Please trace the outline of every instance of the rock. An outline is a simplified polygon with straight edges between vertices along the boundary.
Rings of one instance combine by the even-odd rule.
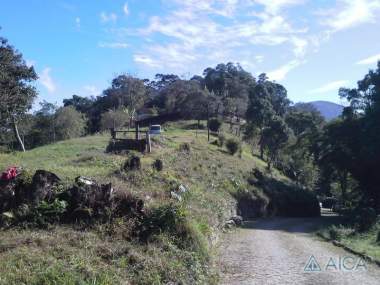
[[[178,200],[178,201],[182,201],[183,197],[182,197],[184,193],[188,192],[190,190],[187,187],[181,184],[179,184],[179,186],[175,189],[170,192],[171,197]]]
[[[35,204],[37,204],[44,200],[49,201],[53,200],[56,191],[55,187],[61,182],[60,178],[56,175],[54,173],[43,170],[37,170],[32,179],[32,183],[30,191],[26,194],[29,201]]]
[[[10,181],[1,181],[0,184],[0,213],[4,211],[6,211],[10,209],[14,206],[15,198],[15,191],[16,187],[15,183],[14,183]]]
[[[15,218],[14,214],[11,212],[5,212],[1,214],[0,215],[0,225],[4,225],[6,226],[12,223],[13,221],[14,223]]]
[[[181,202],[182,200],[182,196],[176,192],[175,191],[171,191],[170,193],[172,198],[176,199]]]
[[[188,192],[188,188],[185,186],[181,184],[180,184],[178,188],[178,192],[183,193],[184,193]]]
[[[75,178],[75,182],[79,185],[93,185],[97,183],[93,180],[92,179],[81,176]]]
[[[234,216],[230,219],[238,226],[241,226],[243,222],[243,218],[240,216]]]
[[[223,227],[225,229],[230,229],[236,226],[235,222],[231,219],[231,220],[226,221]]]
[[[72,210],[85,207],[91,208],[95,210],[99,208],[103,208],[107,205],[110,205],[113,194],[113,189],[111,184],[99,185],[95,182],[91,180],[92,184],[84,183],[80,183],[74,186],[67,191],[68,197],[68,202]],[[80,181],[79,176],[76,180]]]
[[[78,220],[89,221],[93,218],[108,219],[115,217],[135,216],[139,216],[143,215],[144,201],[127,193],[115,193],[111,183],[107,184],[99,184],[95,181],[78,177],[76,180],[76,184],[61,196],[61,199],[67,201],[69,206],[67,210],[69,220]]]

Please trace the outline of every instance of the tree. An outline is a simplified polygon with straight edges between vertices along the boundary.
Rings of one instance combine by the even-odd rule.
[[[126,110],[118,109],[116,110],[110,110],[107,112],[102,114],[101,122],[101,126],[102,130],[117,129],[118,129],[124,126],[128,123],[129,117],[129,116]]]
[[[120,75],[112,80],[112,84],[110,88],[104,91],[104,96],[112,102],[112,108],[107,108],[110,109],[126,108],[130,117],[130,122],[135,118],[137,110],[143,106],[147,98],[146,85],[145,87],[144,81],[133,77],[129,75]]]
[[[286,147],[280,152],[279,160],[277,166],[281,170],[289,177],[301,185],[310,189],[314,188],[317,184],[320,177],[320,169],[315,159],[315,142],[321,133],[324,122],[323,118],[317,110],[315,114],[313,109],[298,108],[298,104],[289,108],[285,116],[285,121],[287,125],[292,131],[294,135],[290,137]]]
[[[277,160],[278,154],[281,148],[285,146],[289,138],[290,132],[284,121],[278,117],[274,117],[270,122],[268,126],[263,129],[262,136],[262,143],[264,148],[267,152],[268,156],[268,169],[271,169],[271,165]]]
[[[28,67],[22,57],[22,54],[15,50],[13,46],[9,45],[6,39],[0,37],[0,119],[1,122],[11,126],[15,136],[22,150],[25,151],[25,147],[18,130],[18,123],[22,117],[31,108],[33,101],[37,95],[36,89],[30,84],[38,78],[36,73],[33,67]]]
[[[354,134],[360,129],[359,121],[348,121],[339,119],[328,124],[325,128],[320,140],[318,162],[323,167],[329,168],[337,179],[340,186],[343,200],[346,200],[347,186],[347,180],[350,171],[355,168],[354,164],[358,163],[362,166],[364,164],[354,160],[356,156],[355,152],[360,149],[360,138]]]
[[[55,113],[58,109],[57,105],[44,101],[40,103],[40,109],[34,113],[34,122],[33,129],[31,133],[32,145],[33,147],[50,143],[56,141],[56,126]]]
[[[292,129],[294,133],[297,137],[307,133],[311,133],[315,132],[319,129],[321,129],[324,123],[324,119],[319,112],[315,113],[307,111],[302,109],[298,109],[297,107],[290,108],[285,117],[285,120],[288,126]]]
[[[249,101],[247,110],[246,115],[248,126],[249,127],[245,129],[250,131],[250,134],[254,134],[259,133],[260,156],[263,160],[264,151],[264,147],[262,138],[263,134],[264,127],[267,126],[274,115],[274,111],[269,98],[269,94],[267,90],[263,84],[259,83],[258,85],[252,86],[249,91]],[[247,132],[245,136],[249,135]]]
[[[341,171],[347,171],[359,183],[364,195],[373,207],[377,207],[378,212],[380,212],[380,192],[378,186],[380,182],[378,171],[380,167],[380,60],[376,70],[370,70],[358,84],[357,88],[352,89],[342,88],[339,93],[342,98],[344,98],[350,102],[350,108],[347,108],[344,113],[343,121],[330,125],[326,132],[327,145],[323,148],[324,152],[322,157],[327,155],[337,168]],[[345,172],[341,177],[345,177]]]
[[[85,116],[81,113],[75,110],[74,106],[69,106],[65,107],[58,109],[55,116],[57,132],[58,138],[63,140],[81,136],[85,133],[86,121]]]
[[[246,113],[248,99],[248,95],[250,86],[255,85],[255,79],[251,74],[243,69],[239,64],[228,63],[226,64],[219,64],[214,68],[208,68],[203,71],[204,79],[204,83],[208,90],[220,98],[224,109],[224,115],[231,118],[235,116],[238,117]],[[220,105],[217,108],[217,114],[222,113],[222,109]]]

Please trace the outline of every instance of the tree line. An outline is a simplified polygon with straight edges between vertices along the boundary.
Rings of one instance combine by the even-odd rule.
[[[3,38],[0,39],[0,142],[2,149],[15,148],[23,150],[65,139],[94,133],[112,128],[131,127],[134,121],[145,116],[175,114],[177,119],[189,119],[201,121],[207,118],[213,118],[241,128],[242,139],[250,145],[254,154],[267,161],[268,171],[274,166],[303,187],[312,189],[322,196],[336,196],[346,203],[365,203],[379,209],[380,201],[380,193],[377,187],[377,170],[380,165],[380,64],[375,70],[368,73],[355,89],[341,89],[339,95],[350,103],[343,113],[341,117],[331,122],[326,122],[319,112],[308,103],[293,104],[287,96],[287,89],[280,84],[269,80],[265,74],[260,74],[257,78],[242,68],[239,64],[229,63],[206,68],[201,75],[196,75],[189,79],[184,79],[174,74],[157,74],[153,80],[137,78],[128,74],[122,74],[113,79],[111,85],[98,96],[84,97],[76,95],[64,100],[61,107],[45,101],[40,103],[40,108],[34,112],[29,112],[38,92],[32,84],[38,77],[33,68],[27,66],[20,53]]]

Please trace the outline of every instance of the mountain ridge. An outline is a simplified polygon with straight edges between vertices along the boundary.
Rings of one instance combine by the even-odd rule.
[[[314,101],[308,102],[308,103],[315,107],[322,115],[326,120],[330,120],[334,119],[338,117],[342,114],[344,107],[344,106],[333,102],[321,100],[316,100],[318,101]]]

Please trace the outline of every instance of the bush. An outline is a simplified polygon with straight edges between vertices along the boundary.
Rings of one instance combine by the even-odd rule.
[[[319,202],[315,194],[292,183],[287,183],[282,181],[278,181],[272,178],[265,178],[260,183],[266,195],[270,198],[270,202],[268,206],[268,210],[271,214],[279,216],[298,217],[309,217],[320,216],[320,209]]]
[[[179,248],[193,251],[198,253],[202,258],[208,258],[207,243],[199,228],[188,219],[186,210],[181,205],[173,204],[167,204],[152,210],[152,211],[142,222],[140,226],[140,237],[142,240],[147,242],[158,237],[160,235],[164,233],[168,234],[170,236],[174,237],[174,242]]]
[[[245,219],[252,219],[265,216],[266,214],[266,208],[268,204],[268,198],[264,195],[260,193],[250,190],[244,189],[240,189],[233,195],[237,201],[238,215],[242,216]]]
[[[219,132],[219,130],[222,124],[222,121],[216,118],[213,118],[209,120],[209,129],[213,132]]]
[[[158,171],[162,171],[163,169],[163,161],[159,159],[156,159],[153,163],[152,165],[153,169],[157,170]]]
[[[57,199],[50,203],[43,201],[36,207],[31,210],[27,218],[27,222],[40,227],[47,227],[48,224],[52,224],[56,223],[60,221],[62,216],[66,211],[67,205],[67,201],[61,201]]]
[[[380,243],[380,231],[379,229],[377,236],[377,240],[376,240],[379,245]]]
[[[226,139],[224,135],[223,134],[219,134],[218,136],[218,140],[217,142],[219,147],[223,147],[224,144]]]
[[[234,139],[228,139],[226,142],[226,147],[228,151],[231,155],[234,155],[240,148],[241,147],[240,142]]]
[[[0,153],[10,153],[11,151],[11,149],[6,145],[0,145]]]
[[[375,224],[377,219],[377,215],[375,209],[368,207],[366,208],[362,208],[355,211],[354,218],[354,224],[358,231],[360,232],[364,232],[370,230]]]
[[[128,158],[123,165],[123,167],[122,167],[124,171],[139,170],[141,169],[141,160],[139,156],[135,154],[131,153]]]
[[[337,226],[334,225],[329,228],[328,232],[330,239],[339,241],[343,238],[348,236],[354,234],[354,229],[345,227],[341,225]]]
[[[181,145],[180,143],[179,149],[181,152],[190,153],[191,149],[190,144],[188,143],[182,143]]]

